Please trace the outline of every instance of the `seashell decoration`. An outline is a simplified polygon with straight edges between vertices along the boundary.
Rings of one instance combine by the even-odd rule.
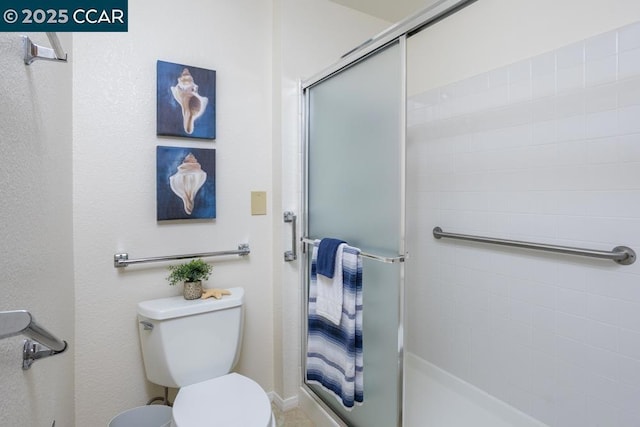
[[[208,174],[202,170],[201,166],[195,156],[190,152],[184,159],[181,165],[178,166],[176,174],[172,175],[169,179],[171,189],[176,195],[182,199],[186,214],[191,215],[194,205],[196,195],[205,182]]]
[[[192,134],[194,130],[194,121],[201,116],[204,112],[208,103],[208,98],[199,95],[198,91],[198,87],[188,69],[184,68],[181,75],[177,80],[177,85],[171,87],[171,91],[175,99],[181,106],[182,110],[184,131],[188,134]]]

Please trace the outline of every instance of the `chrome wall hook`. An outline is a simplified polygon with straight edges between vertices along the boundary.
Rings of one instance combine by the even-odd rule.
[[[60,62],[67,62],[67,54],[63,49],[56,33],[52,32],[48,32],[46,33],[52,47],[50,48],[38,45],[32,42],[28,36],[21,36],[23,40],[24,60],[25,64],[28,65],[39,59]]]

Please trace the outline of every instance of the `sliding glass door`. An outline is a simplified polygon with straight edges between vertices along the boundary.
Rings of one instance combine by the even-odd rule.
[[[341,239],[369,254],[373,254],[374,258],[363,257],[363,343],[364,365],[364,404],[350,411],[346,410],[331,393],[316,385],[307,385],[311,391],[349,425],[354,427],[397,426],[401,425],[401,375],[402,355],[401,314],[402,262],[388,262],[403,253],[404,153],[404,41],[396,41],[343,70],[304,89],[306,113],[305,234],[310,239],[332,237]],[[304,284],[308,296],[310,253],[309,249],[306,253],[307,269]]]

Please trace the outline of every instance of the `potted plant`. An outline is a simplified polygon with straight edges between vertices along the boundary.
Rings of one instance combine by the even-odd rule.
[[[205,262],[201,259],[194,259],[187,263],[184,263],[179,265],[169,266],[170,273],[167,279],[170,285],[174,285],[180,282],[184,282],[184,286],[183,295],[185,299],[190,300],[201,298],[202,292],[202,280],[207,280],[212,272],[213,267]]]

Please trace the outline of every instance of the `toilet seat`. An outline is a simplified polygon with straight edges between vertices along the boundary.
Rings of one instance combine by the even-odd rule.
[[[177,427],[270,427],[272,423],[272,413],[269,399],[265,392],[255,381],[235,373],[226,375],[183,387],[179,390],[173,406],[173,424]]]

